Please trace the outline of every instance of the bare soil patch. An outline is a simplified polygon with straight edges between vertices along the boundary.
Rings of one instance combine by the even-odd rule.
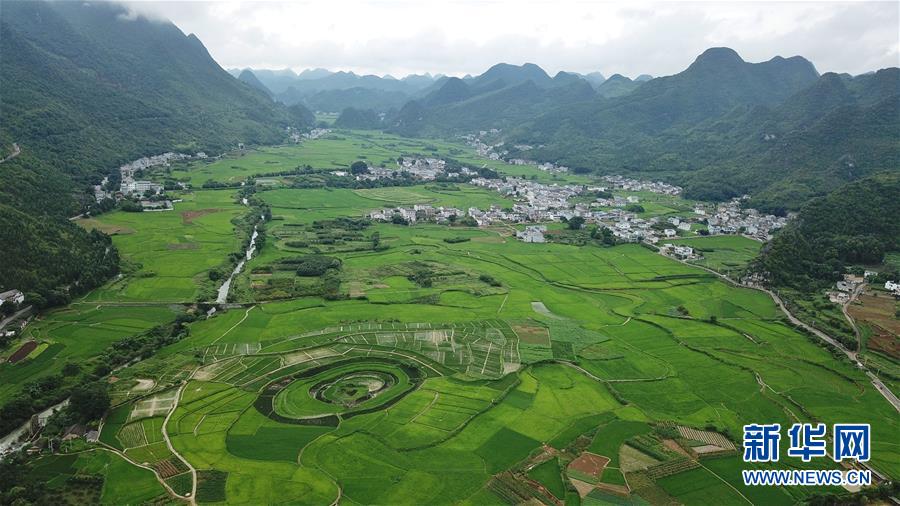
[[[579,480],[570,477],[570,481],[575,488],[581,498],[585,497],[594,490],[594,485],[590,483]]]
[[[568,467],[573,470],[598,480],[601,476],[610,459],[607,457],[587,452],[583,452],[580,456],[571,462]]]
[[[85,218],[83,219],[76,220],[76,223],[89,230],[96,229],[101,231],[109,235],[125,235],[134,233],[134,230],[128,227],[124,226],[106,223],[100,221],[92,218]]]
[[[880,293],[876,296],[872,291],[859,296],[857,303],[850,304],[847,309],[852,318],[859,323],[869,325],[873,333],[865,345],[870,349],[881,352],[896,359],[900,359],[900,321],[894,317],[896,309],[896,303],[890,295]]]
[[[150,379],[137,379],[137,385],[133,386],[131,391],[148,391],[152,389],[156,384],[154,380]]]
[[[859,321],[871,322],[881,327],[886,331],[895,335],[900,335],[900,321],[894,317],[896,309],[896,301],[889,295],[880,293],[877,297],[868,293],[860,295],[858,299],[859,303],[849,304],[848,310],[853,318]]]
[[[352,298],[357,298],[367,295],[363,288],[362,283],[358,281],[354,281],[349,284],[349,296]]]
[[[37,341],[29,341],[24,343],[9,357],[8,362],[11,363],[15,363],[20,361],[27,357],[33,350],[37,348]]]
[[[215,213],[220,211],[220,209],[214,208],[208,208],[210,209],[205,209],[189,211],[181,211],[182,218],[183,224],[190,224],[196,219],[209,214]]]
[[[523,324],[524,325],[512,325],[512,328],[519,338],[523,343],[550,346],[550,338],[548,329],[540,326]]]
[[[542,315],[552,318],[558,319],[562,319],[561,317],[555,314],[547,308],[543,302],[539,301],[532,301],[531,304],[532,310]]]
[[[686,457],[691,458],[691,455],[682,448],[675,440],[671,439],[664,439],[661,441],[663,445],[669,449],[674,451]]]
[[[889,332],[874,323],[869,323],[873,331],[873,335],[867,340],[867,348],[874,350],[879,351],[896,359],[900,359],[900,339],[896,335]]]

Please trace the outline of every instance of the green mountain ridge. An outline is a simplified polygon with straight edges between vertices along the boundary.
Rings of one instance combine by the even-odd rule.
[[[900,153],[897,142],[900,120],[896,107],[900,78],[897,69],[886,69],[874,74],[852,78],[817,74],[812,64],[801,58],[776,58],[760,64],[745,63],[731,50],[709,50],[681,74],[647,81],[627,95],[554,109],[517,128],[508,138],[516,143],[546,146],[530,154],[542,161],[557,161],[573,167],[588,167],[602,173],[630,173],[663,178],[685,186],[689,197],[717,200],[751,192],[755,198],[754,205],[768,211],[779,212],[798,208],[803,202],[851,180],[882,170],[897,170]]]
[[[0,234],[5,256],[28,260],[24,269],[16,262],[6,263],[0,271],[0,286],[38,293],[48,300],[63,292],[79,293],[100,283],[102,276],[55,268],[73,259],[95,257],[98,242],[85,239],[85,232],[67,219],[89,207],[93,199],[84,190],[124,162],[172,150],[220,152],[238,144],[272,144],[285,139],[285,127],[312,125],[310,112],[274,103],[263,93],[229,75],[212,58],[196,36],[183,34],[174,24],[131,15],[124,7],[109,3],[40,2],[4,1],[0,21],[0,141],[5,147],[17,142],[23,153],[0,166],[0,219],[5,223],[20,223],[23,214],[35,218],[21,222],[29,234],[21,235],[5,226]]]
[[[886,252],[900,249],[900,209],[900,173],[874,175],[845,185],[823,197],[813,199],[802,207],[797,217],[766,246],[754,265],[754,269],[765,274],[774,286],[788,287],[807,292],[827,287],[841,278],[846,266],[852,264],[880,265]]]

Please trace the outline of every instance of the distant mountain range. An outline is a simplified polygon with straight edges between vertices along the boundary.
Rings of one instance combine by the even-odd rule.
[[[530,155],[603,172],[657,174],[685,185],[688,196],[706,199],[723,199],[750,192],[759,208],[777,212],[796,208],[804,201],[869,173],[900,168],[900,108],[900,70],[893,68],[855,77],[830,73],[819,76],[813,65],[802,57],[780,58],[757,64],[744,62],[732,49],[720,48],[705,51],[689,68],[678,74],[645,82],[626,95],[556,108],[516,126],[509,136],[517,142],[544,146]]]
[[[761,63],[748,63],[729,48],[713,48],[703,53],[684,71],[669,77],[629,79],[615,74],[594,87],[575,74],[560,73],[552,78],[535,66],[499,64],[478,77],[466,79],[449,78],[434,84],[421,96],[386,117],[382,128],[405,135],[432,136],[467,133],[490,128],[502,128],[509,145],[532,145],[535,149],[512,155],[562,163],[583,172],[643,174],[683,184],[689,197],[716,200],[751,192],[755,205],[767,211],[784,212],[851,180],[879,171],[900,169],[900,110],[900,70],[893,68],[855,77],[830,73],[820,76],[811,62],[801,57],[776,57]]]
[[[476,93],[531,81],[539,87],[562,84],[586,83],[595,88],[601,88],[606,79],[600,72],[585,74],[560,72],[552,78],[537,65],[528,63],[520,66],[499,63],[478,76],[467,76],[461,79],[442,75],[414,74],[398,79],[391,76],[361,75],[345,71],[332,72],[321,68],[304,70],[298,74],[289,69],[278,70],[260,69],[228,69],[233,76],[265,92],[275,100],[289,105],[300,103],[313,110],[325,112],[341,112],[346,108],[374,110],[378,112],[386,112],[399,109],[408,101],[430,95],[450,81],[451,90],[461,81],[471,87]],[[615,79],[631,84],[616,87],[612,94],[622,94],[633,89],[640,82],[651,79],[649,75],[643,75],[633,81],[617,74]],[[605,97],[607,92],[600,92]]]

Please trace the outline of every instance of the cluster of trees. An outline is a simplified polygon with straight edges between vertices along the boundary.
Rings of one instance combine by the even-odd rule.
[[[471,240],[471,238],[462,236],[455,236],[453,237],[448,237],[443,239],[444,242],[450,244],[454,244],[458,243],[467,242]]]
[[[174,343],[188,335],[187,324],[195,318],[189,314],[181,314],[171,323],[155,327],[146,332],[124,338],[114,343],[100,355],[82,364],[69,363],[64,366],[60,373],[46,376],[25,384],[21,392],[0,407],[0,434],[5,434],[26,422],[34,414],[70,397],[70,407],[65,419],[81,423],[100,418],[108,407],[108,397],[102,387],[104,378],[114,369],[137,359],[148,358],[163,346]]]
[[[356,175],[366,174],[369,173],[368,164],[364,161],[360,160],[352,163],[350,167],[351,174]]]
[[[35,215],[0,204],[0,242],[3,246],[3,259],[0,263],[0,286],[19,289],[26,293],[27,302],[39,308],[67,303],[74,297],[101,284],[119,271],[119,255],[108,236],[96,230],[88,231],[61,217]]]
[[[300,257],[286,258],[279,261],[283,264],[295,267],[296,276],[309,277],[321,276],[331,269],[341,269],[341,259],[324,255],[306,255]]]
[[[479,276],[479,280],[489,285],[494,287],[498,287],[503,286],[501,282],[492,276],[487,274],[482,274]]]
[[[767,245],[752,266],[755,271],[765,273],[774,286],[789,287],[802,292],[809,292],[824,288],[839,280],[851,264],[881,264],[886,252],[900,249],[900,206],[900,173],[885,173],[862,179],[844,186],[826,196],[812,200],[803,207],[797,217]]]

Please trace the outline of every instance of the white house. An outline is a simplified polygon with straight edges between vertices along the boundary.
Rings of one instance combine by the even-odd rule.
[[[674,255],[684,258],[688,258],[692,257],[694,253],[692,248],[687,246],[680,246],[676,245],[673,249]]]
[[[900,295],[900,283],[899,283],[895,281],[888,281],[884,283],[884,288],[889,291],[893,292],[895,294]],[[0,294],[0,297],[2,297],[2,294]]]
[[[516,235],[518,239],[528,243],[544,243],[546,241],[542,233],[546,231],[546,227],[541,225],[535,226],[527,226],[524,231],[519,231]]]
[[[11,290],[0,293],[0,307],[5,303],[10,303],[18,305],[24,302],[25,298],[24,294],[18,290]]]

